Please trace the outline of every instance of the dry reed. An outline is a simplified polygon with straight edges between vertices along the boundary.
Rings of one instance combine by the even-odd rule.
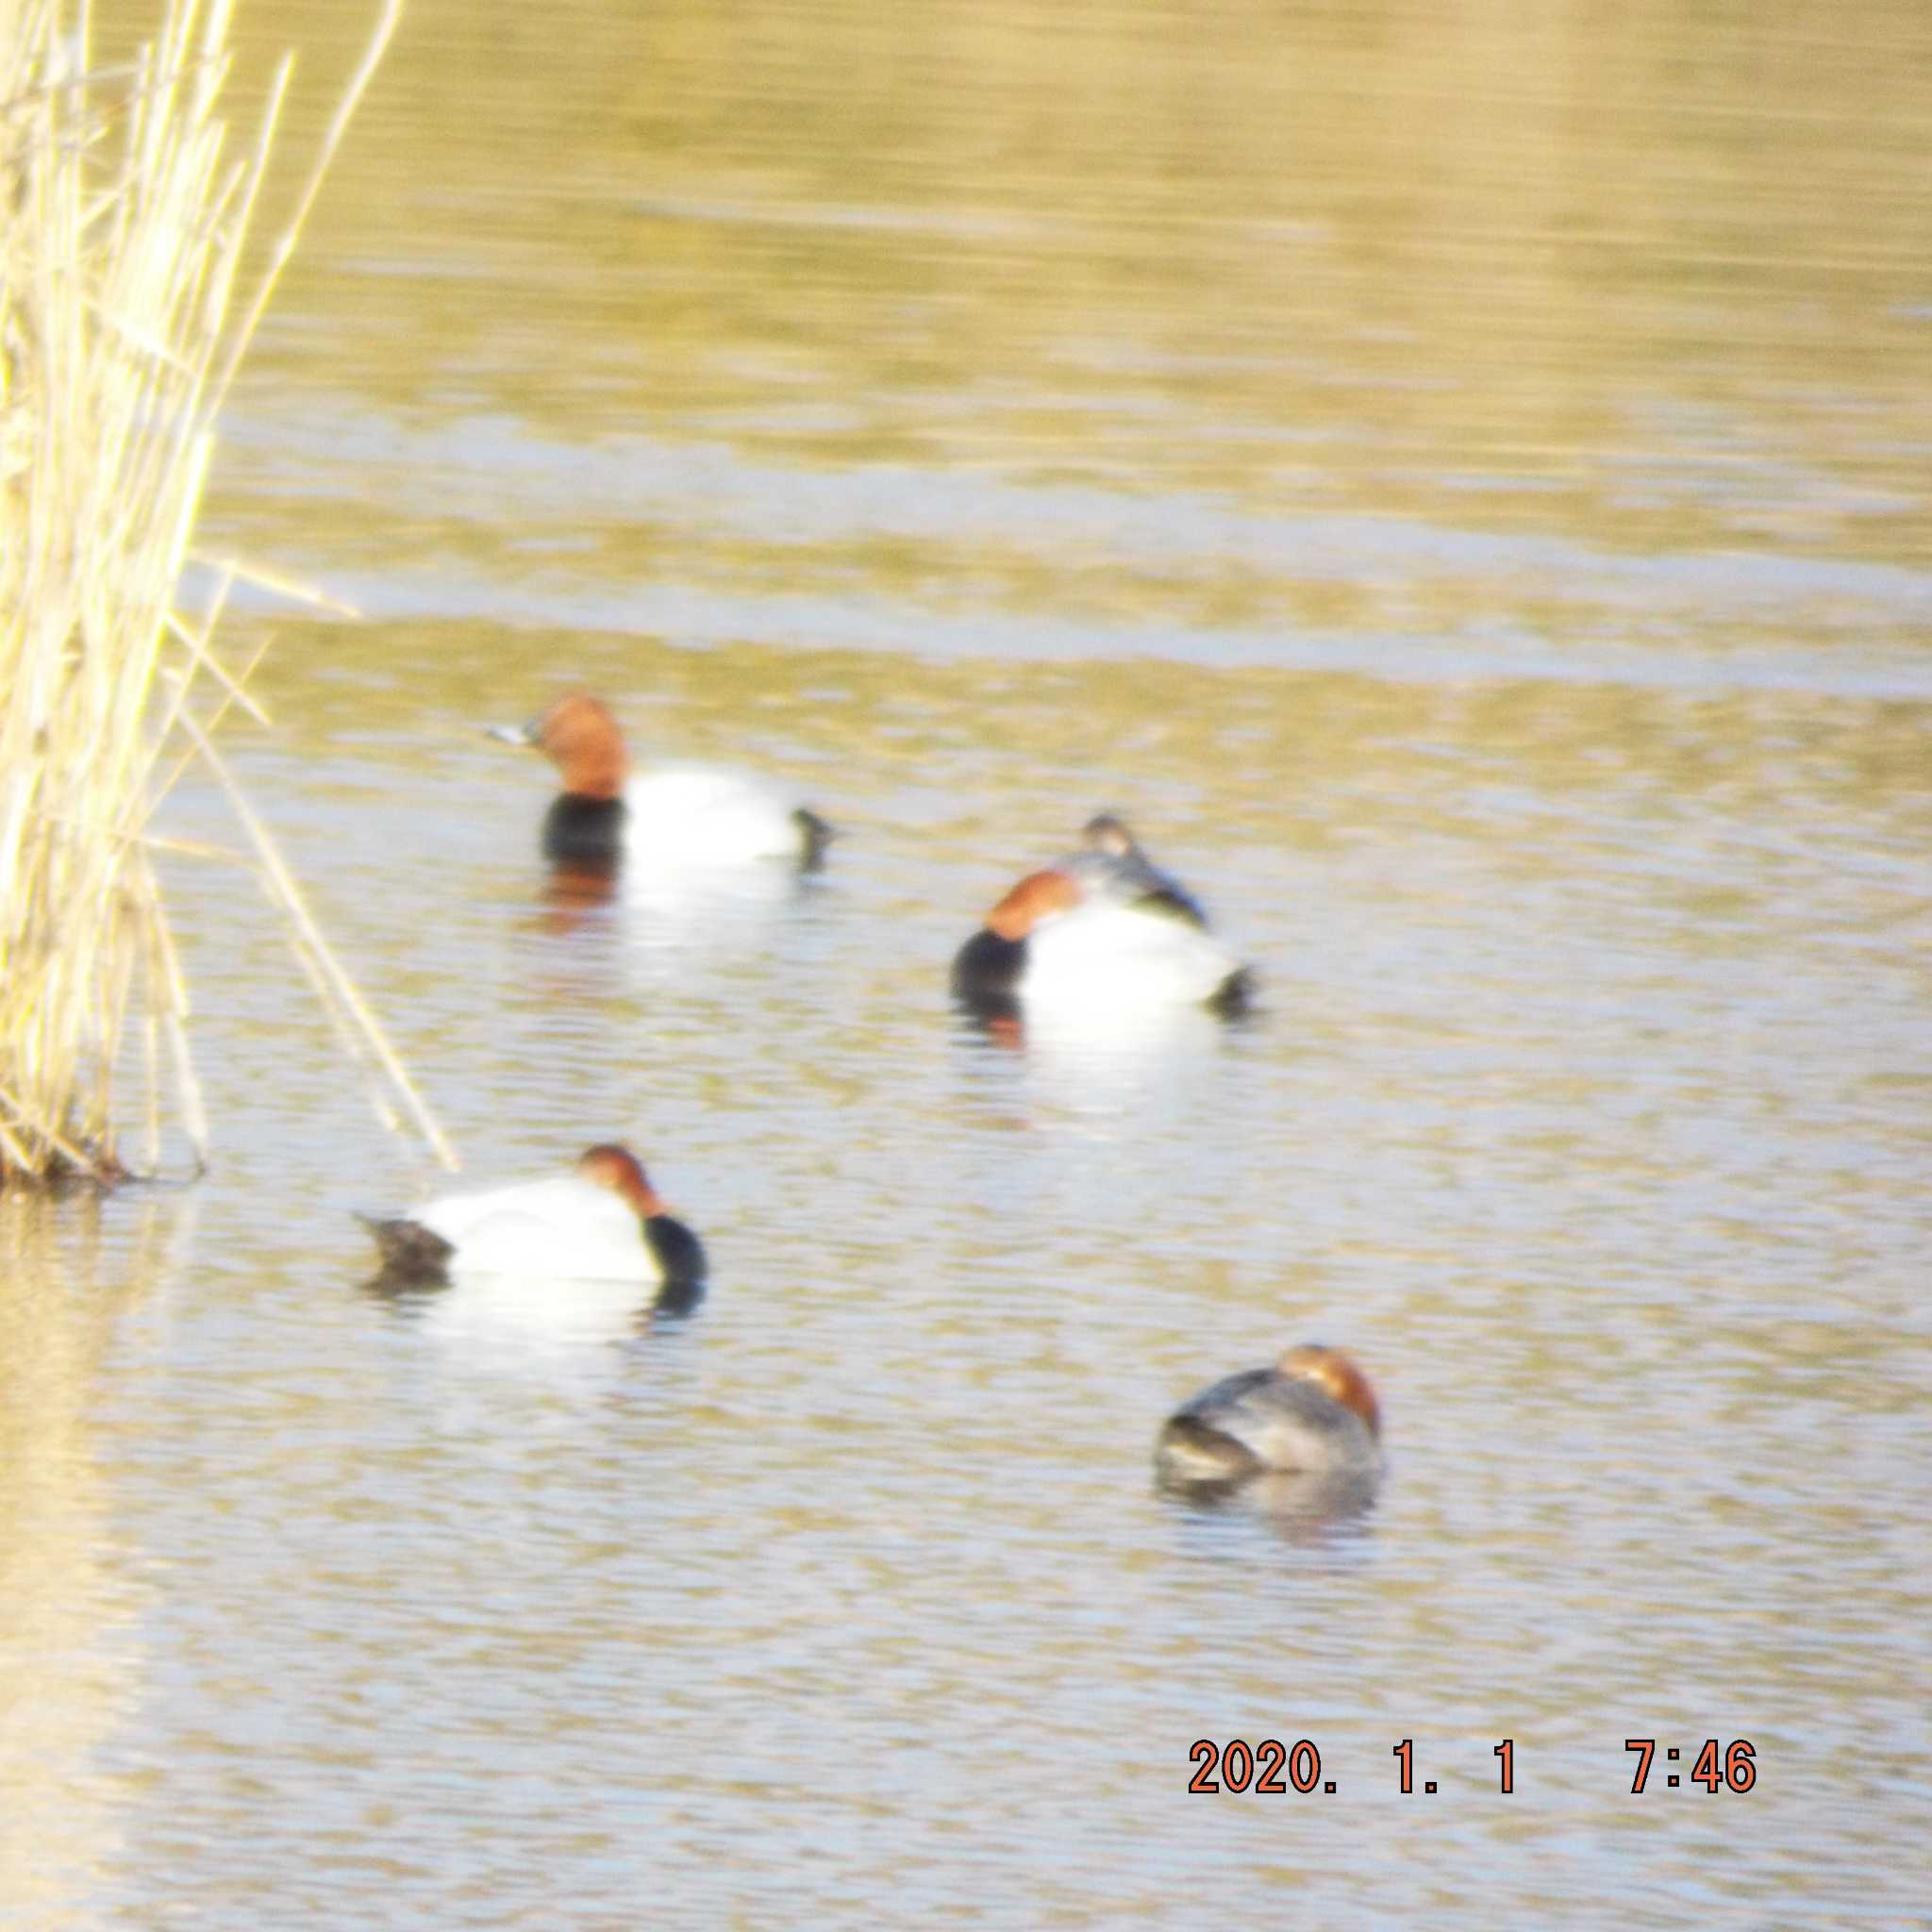
[[[115,72],[91,71],[86,0],[0,0],[0,1181],[118,1176],[116,1073],[138,1067],[147,1168],[159,1162],[167,1113],[203,1160],[208,1123],[188,1044],[189,998],[155,871],[157,807],[191,761],[211,769],[233,803],[248,849],[225,856],[254,867],[342,1040],[370,1073],[378,1109],[392,1125],[405,1114],[452,1166],[450,1150],[365,1005],[327,949],[263,825],[243,801],[211,740],[227,712],[260,712],[215,653],[214,632],[241,568],[225,565],[206,612],[184,616],[178,596],[225,398],[332,155],[392,29],[401,0],[389,1],[283,232],[244,293],[248,225],[263,187],[291,64],[282,63],[248,152],[233,154],[222,114],[231,0],[165,0],[156,39]]]

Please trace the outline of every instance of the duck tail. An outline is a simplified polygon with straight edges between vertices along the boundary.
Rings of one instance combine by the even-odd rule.
[[[837,834],[829,823],[808,808],[801,807],[793,810],[792,817],[800,831],[802,845],[800,865],[803,871],[814,872],[822,868],[826,850]]]
[[[1255,975],[1250,969],[1243,967],[1229,974],[1206,1003],[1210,1011],[1224,1019],[1241,1018],[1253,1012],[1256,994]]]
[[[456,1252],[452,1243],[431,1230],[407,1218],[378,1218],[358,1213],[357,1217],[370,1231],[377,1246],[383,1275],[395,1281],[438,1281],[445,1278],[447,1263]]]

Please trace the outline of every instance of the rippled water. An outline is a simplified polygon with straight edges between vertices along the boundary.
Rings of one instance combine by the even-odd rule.
[[[374,1297],[357,1209],[406,1204],[437,1177],[375,1125],[244,874],[180,861],[173,884],[218,1142],[202,1183],[0,1208],[0,1917],[9,1928],[1199,1923],[1267,1911],[1326,1925],[1917,1924],[1928,1800],[1926,1160],[1932,1153],[1932,657],[1927,656],[1932,37],[1915,9],[1746,13],[1098,8],[518,9],[418,6],[333,181],[234,417],[208,533],[358,605],[360,624],[280,619],[262,687],[279,729],[230,739],[237,763],[481,1184],[546,1170],[602,1136],[629,1136],[713,1255],[712,1293],[690,1320],[533,1334],[525,1311]],[[1125,810],[1260,974],[1256,1019],[1120,1040],[989,1037],[948,1010],[944,964],[993,898],[1104,805]],[[548,773],[478,735],[571,681],[611,692],[640,747],[758,765],[797,781],[844,833],[825,874],[773,895],[559,908],[534,850]],[[1380,1387],[1391,1465],[1376,1507],[1338,1524],[1185,1507],[1151,1486],[1153,1430],[1197,1386],[1305,1338],[1348,1346]],[[1307,1738],[1335,1793],[1189,1795],[1191,1745]],[[340,13],[286,5],[243,28],[310,51],[298,142],[350,51]],[[1705,1739],[1755,1746],[1753,1789],[1707,1793],[1689,1774]],[[226,839],[220,800],[187,789],[168,829]],[[1641,1797],[1626,1738],[1658,1745]]]

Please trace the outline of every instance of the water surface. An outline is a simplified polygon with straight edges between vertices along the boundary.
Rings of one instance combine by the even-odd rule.
[[[278,617],[261,689],[278,727],[230,743],[324,920],[485,1186],[625,1136],[714,1256],[701,1311],[559,1336],[372,1294],[357,1208],[403,1205],[438,1178],[374,1124],[244,874],[182,862],[171,874],[218,1145],[198,1186],[0,1208],[0,1917],[25,1927],[1175,1924],[1291,1910],[1324,1925],[1916,1923],[1926,1817],[1928,916],[1932,30],[1915,8],[1475,11],[1312,8],[520,9],[433,3],[410,11],[233,408],[205,539],[317,580],[362,621]],[[1124,810],[1260,974],[1257,1017],[1108,1041],[987,1036],[948,1011],[943,966],[992,900],[1104,805]],[[566,682],[610,692],[640,748],[755,764],[797,782],[845,834],[824,876],[764,897],[558,908],[534,852],[547,774],[474,729],[527,714]],[[1372,1512],[1328,1524],[1179,1507],[1150,1485],[1154,1427],[1201,1383],[1311,1338],[1352,1349],[1381,1389],[1391,1470]],[[1311,1740],[1334,1795],[1188,1795],[1194,1740]],[[248,58],[303,46],[298,143],[353,51],[341,11],[288,3],[247,14]],[[1706,1738],[1756,1747],[1754,1789],[1708,1793],[1688,1776]],[[188,786],[169,829],[228,838],[219,799]],[[1658,1740],[1638,1797],[1626,1737]]]

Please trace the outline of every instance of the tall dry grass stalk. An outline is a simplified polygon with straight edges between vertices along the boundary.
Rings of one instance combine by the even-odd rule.
[[[178,591],[214,447],[216,418],[336,146],[392,30],[401,0],[390,0],[283,233],[244,291],[247,227],[262,190],[291,64],[277,72],[255,139],[238,154],[222,117],[231,0],[165,0],[157,37],[125,68],[92,69],[86,0],[0,0],[0,1180],[124,1175],[115,1132],[125,1108],[138,1103],[152,1168],[169,1113],[202,1158],[208,1124],[187,1041],[189,998],[155,871],[157,808],[189,763],[201,761],[227,790],[247,846],[227,856],[255,867],[343,1041],[372,1074],[379,1109],[393,1126],[406,1115],[453,1166],[442,1136],[318,931],[259,820],[248,809],[212,740],[225,714],[258,709],[214,649],[216,628],[240,568],[224,566],[206,612],[184,616]],[[138,1067],[139,1103],[115,1092],[116,1072]]]

